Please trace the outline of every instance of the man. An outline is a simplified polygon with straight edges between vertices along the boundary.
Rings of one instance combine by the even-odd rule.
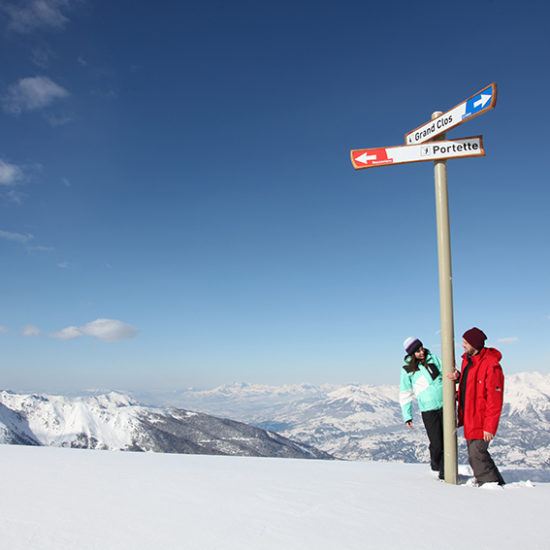
[[[463,333],[463,345],[465,352],[463,356],[462,369],[461,374],[457,370],[448,377],[459,382],[457,398],[458,402],[458,426],[464,426],[464,435],[467,441],[467,445],[469,461],[478,485],[486,483],[495,482],[501,485],[505,483],[498,469],[494,463],[488,451],[489,444],[494,438],[497,430],[503,403],[504,378],[500,362],[502,355],[497,349],[484,347],[487,336],[479,329],[475,327]]]

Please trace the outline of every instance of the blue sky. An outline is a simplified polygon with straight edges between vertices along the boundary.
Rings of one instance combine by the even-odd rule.
[[[546,28],[550,10],[545,2],[418,2],[166,2],[158,4],[80,0],[0,1],[0,250],[2,265],[0,324],[0,387],[24,391],[69,391],[87,388],[164,389],[215,385],[242,380],[258,383],[397,383],[404,339],[413,334],[439,352],[439,300],[433,166],[430,162],[354,171],[349,158],[350,149],[404,144],[404,134],[430,119],[432,111],[449,109],[492,82],[498,85],[497,108],[449,132],[448,139],[483,134],[487,157],[448,161],[457,357],[463,331],[477,325],[502,352],[505,372],[550,371],[549,210],[550,196],[547,150],[550,39]]]

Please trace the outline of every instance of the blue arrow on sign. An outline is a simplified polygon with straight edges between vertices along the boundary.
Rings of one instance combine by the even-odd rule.
[[[492,83],[451,109],[432,120],[405,134],[405,141],[406,145],[414,145],[426,142],[432,140],[440,134],[445,133],[468,120],[478,116],[485,112],[494,108],[496,104],[497,96],[497,87],[496,83]]]
[[[467,101],[465,108],[465,112],[462,117],[462,121],[463,120],[470,117],[483,110],[491,100],[493,95],[492,87],[490,87],[480,93]]]

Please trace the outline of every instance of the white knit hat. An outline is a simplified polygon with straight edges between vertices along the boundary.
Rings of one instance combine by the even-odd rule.
[[[422,342],[417,338],[412,337],[408,337],[403,343],[403,346],[405,350],[408,355],[411,355],[416,352],[419,348],[423,346]]]

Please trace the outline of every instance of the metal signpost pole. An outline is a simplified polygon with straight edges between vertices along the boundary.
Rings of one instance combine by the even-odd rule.
[[[435,160],[434,164],[438,252],[440,300],[443,390],[443,423],[444,445],[444,478],[447,483],[458,484],[457,462],[456,407],[455,398],[455,383],[447,378],[447,374],[454,372],[454,333],[450,234],[446,160]],[[433,112],[432,119],[442,116],[442,112]],[[438,140],[445,139],[445,133],[435,139]]]

